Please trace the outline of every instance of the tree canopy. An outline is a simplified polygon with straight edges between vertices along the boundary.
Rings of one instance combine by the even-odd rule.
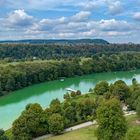
[[[103,140],[122,140],[123,136],[124,137],[127,130],[127,125],[124,117],[123,114],[119,101],[117,99],[113,98],[105,101],[101,104],[97,110],[97,119],[99,127],[98,126],[97,135],[98,139]]]

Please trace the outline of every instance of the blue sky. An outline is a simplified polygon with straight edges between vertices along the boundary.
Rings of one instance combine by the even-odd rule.
[[[64,1],[56,0],[0,0],[0,40],[4,40],[33,39],[63,39],[92,38],[100,38],[108,40],[110,42],[115,42],[122,43],[129,42],[140,43],[140,0],[62,0]]]

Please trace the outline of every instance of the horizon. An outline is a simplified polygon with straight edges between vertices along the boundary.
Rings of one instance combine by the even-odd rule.
[[[0,30],[0,41],[9,40],[13,41],[18,40],[45,40],[60,40],[67,39],[65,40],[88,39],[101,39],[106,40],[111,43],[130,43],[128,42],[136,43],[140,43],[139,37],[140,35],[140,26],[139,28],[140,20],[140,0],[133,0],[128,1],[122,0],[83,0],[79,1],[69,0],[65,1],[53,0],[43,0],[37,1],[39,0],[29,1],[25,0],[18,2],[20,1],[5,0],[1,0],[0,3],[0,9],[1,7],[0,16],[1,25]]]
[[[20,44],[24,43],[19,41],[29,41],[27,40],[31,41],[30,40],[38,41],[36,40],[40,41],[41,40],[48,41],[52,40],[50,41],[62,41],[60,40],[69,41],[84,40],[102,40],[106,41],[110,44],[130,44],[128,43],[136,44],[140,44],[140,43],[130,42],[110,42],[107,40],[100,38],[77,38],[73,39],[75,38],[68,39],[62,38],[58,39],[60,38],[56,39],[39,39],[41,38],[32,39],[28,38],[30,39],[17,39],[19,40],[14,39],[4,40],[0,40],[0,43],[15,43],[17,41],[19,44],[22,43]]]

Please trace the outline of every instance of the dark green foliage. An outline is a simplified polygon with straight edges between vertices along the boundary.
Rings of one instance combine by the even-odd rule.
[[[81,91],[79,90],[77,90],[76,93],[76,95],[81,95]]]
[[[107,81],[101,81],[100,83],[96,84],[96,85],[94,89],[95,94],[100,95],[102,95],[108,91],[109,91],[109,85]]]
[[[133,69],[140,68],[140,55],[139,53],[135,54],[123,53],[125,54],[115,54],[97,55],[92,58],[82,58],[84,59],[76,58],[71,58],[63,60],[45,61],[35,61],[31,62],[31,61],[24,62],[20,62],[4,64],[0,64],[0,94],[1,96],[7,94],[7,93],[27,86],[38,83],[46,81],[55,80],[60,78],[61,77],[72,77],[76,75],[80,75],[94,73],[94,72],[115,71],[120,71],[129,70]],[[102,88],[99,94],[103,94],[104,90]],[[71,96],[75,96],[74,94]]]
[[[78,108],[79,112],[79,116],[81,119],[82,120],[86,120],[88,116],[94,116],[95,114],[95,104],[94,100],[93,100],[89,98],[85,98],[85,100],[83,100],[83,101],[79,103],[79,110]]]
[[[64,94],[64,97],[62,97],[66,100],[71,100],[69,99],[74,98],[81,95],[82,94],[80,90],[75,91],[77,92],[73,91],[69,94],[69,93]]]
[[[97,110],[97,119],[99,127],[98,126],[97,136],[99,140],[122,140],[123,136],[124,137],[127,130],[127,126],[124,115],[123,114],[119,101],[117,99],[113,98],[113,99],[106,100],[106,101],[101,104],[101,105]]]
[[[49,119],[48,124],[49,122],[49,132],[53,134],[61,134],[63,132],[64,128],[64,119],[60,114],[56,113],[54,114],[52,114]]]
[[[67,122],[66,121],[66,125],[72,124],[77,121],[76,110],[77,109],[73,106],[71,105],[67,107],[67,109],[66,107],[64,112],[65,114],[64,115]]]
[[[135,82],[137,81],[133,79],[132,84],[132,92],[130,96],[127,100],[127,104],[129,105],[129,109],[132,110],[136,110],[137,107],[139,102],[140,102],[140,101],[138,101],[140,98],[140,88],[137,82]]]
[[[71,95],[72,98],[76,97],[76,92],[72,91],[70,95]]]
[[[39,104],[31,104],[27,106],[25,111],[23,111],[21,115],[18,119],[14,121],[12,129],[13,138],[14,140],[25,139],[29,140],[33,138],[34,137],[42,135],[48,133],[48,129],[47,116]]]
[[[5,135],[5,131],[1,129],[0,130],[0,140],[9,140],[7,136]]]
[[[55,99],[51,101],[50,106],[50,110],[52,114],[55,113],[56,113],[62,114],[63,113],[60,101],[57,99]]]
[[[109,42],[105,40],[101,39],[46,39],[48,40],[44,39],[29,39],[25,40],[14,40],[10,41],[8,40],[4,41],[0,41],[0,43],[9,43],[9,44],[11,43],[16,44],[14,43],[18,44],[17,43],[33,44],[37,44],[41,45],[42,44],[47,44],[45,45],[50,44],[56,44],[63,45],[67,44],[71,45],[82,44],[88,44],[86,45],[91,44],[97,44],[95,45],[100,44],[105,45],[109,44]]]
[[[125,101],[129,98],[131,94],[130,95],[131,91],[130,93],[130,88],[128,87],[124,81],[120,80],[116,81],[115,83],[110,86],[110,91],[113,95],[117,97],[121,100]]]
[[[70,93],[68,93],[64,94],[64,97],[63,97],[65,100],[69,100],[71,98],[69,94]]]
[[[108,46],[105,42],[105,45],[103,44],[96,45],[92,44],[88,43],[90,44],[72,44],[68,45],[62,44],[49,44],[49,45],[42,43],[44,44],[4,44],[0,44],[0,59],[5,59],[9,61],[16,59],[26,60],[28,59],[32,60],[34,57],[42,59],[59,58],[70,58],[77,56],[77,57],[80,56],[84,57],[85,56],[91,56],[95,54],[102,53],[113,53],[124,52],[128,52],[132,51],[132,52],[136,51],[136,52],[140,51],[140,45],[138,44],[134,45],[136,44],[108,44]],[[112,65],[112,68],[116,66]],[[114,61],[114,65],[115,63],[117,61]]]
[[[140,97],[138,97],[137,102],[136,109],[139,120],[140,120]]]

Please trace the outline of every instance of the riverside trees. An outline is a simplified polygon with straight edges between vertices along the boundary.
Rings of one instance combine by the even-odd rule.
[[[48,127],[47,115],[44,112],[42,108],[39,104],[35,103],[36,104],[31,104],[27,105],[25,109],[17,120],[14,121],[12,129],[13,137],[14,140],[25,139],[29,140],[33,138],[34,137],[35,137],[45,134],[49,132]]]
[[[49,133],[54,134],[59,134],[63,132],[64,128],[66,128],[73,125],[87,121],[89,118],[93,118],[94,100],[94,99],[85,98],[85,99],[80,102],[74,102],[73,99],[69,100],[65,100],[64,103],[59,103],[61,102],[57,99],[56,99],[51,102],[49,107],[44,110],[43,110],[39,104],[31,104],[27,105],[25,109],[22,113],[17,120],[14,121],[12,128],[13,139],[15,140],[24,139],[30,140],[31,139],[38,136]]]
[[[13,123],[12,131],[14,140],[18,140],[19,138],[23,138],[29,140],[33,138],[41,135],[50,133],[54,134],[58,134],[62,133],[65,128],[81,123],[87,121],[92,120],[95,118],[97,118],[99,126],[98,128],[97,135],[99,139],[104,140],[120,140],[124,137],[127,130],[127,127],[126,122],[123,116],[122,107],[122,103],[125,104],[129,105],[127,101],[131,98],[133,90],[131,89],[137,89],[138,89],[139,85],[135,88],[132,86],[128,86],[122,81],[118,80],[113,84],[109,85],[109,84],[105,82],[107,86],[107,93],[105,89],[103,95],[97,95],[93,92],[92,92],[87,95],[80,95],[80,90],[76,96],[72,97],[67,93],[68,98],[67,99],[64,95],[65,100],[62,103],[57,99],[52,100],[49,107],[44,110],[43,110],[39,104],[31,104],[27,105],[25,109],[22,113],[20,117]],[[118,87],[117,93],[120,93],[115,95],[113,91],[115,88],[115,92]],[[124,98],[119,98],[122,97],[122,94]],[[138,98],[134,98],[135,100]],[[128,94],[128,96],[125,95]]]
[[[4,130],[0,129],[0,140],[9,140],[9,139],[6,135]]]
[[[99,55],[93,56],[93,58],[73,58],[62,60],[56,60],[40,61],[18,62],[12,63],[0,64],[0,96],[4,95],[12,91],[28,86],[33,84],[42,82],[47,81],[59,79],[61,77],[72,77],[76,75],[81,75],[88,74],[96,72],[115,71],[120,71],[129,70],[137,68],[140,68],[140,54],[128,54],[124,53],[126,54],[121,54],[103,55]]]

